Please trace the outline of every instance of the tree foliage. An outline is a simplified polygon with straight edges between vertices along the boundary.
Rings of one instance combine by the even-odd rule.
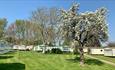
[[[23,20],[17,20],[8,27],[6,32],[7,36],[7,40],[15,44],[20,44],[31,45],[29,44],[33,45],[32,44],[34,45],[34,42],[40,40],[38,39],[39,33],[40,32],[36,32],[39,30],[39,25],[29,22],[31,21]],[[11,40],[17,40],[15,42]]]
[[[115,42],[110,42],[108,45],[108,47],[115,47]]]
[[[62,10],[61,9],[61,14],[60,18],[62,22],[63,23],[61,27],[62,27],[62,32],[63,36],[69,38],[70,40],[77,41],[78,45],[79,46],[75,46],[79,48],[79,51],[81,60],[81,64],[85,64],[84,63],[83,48],[84,46],[90,44],[88,43],[93,43],[94,39],[95,40],[99,42],[104,42],[108,40],[108,29],[106,19],[107,9],[103,7],[96,10],[97,11],[91,12],[78,13],[79,4],[75,3],[77,4],[73,4],[73,5],[68,11]]]
[[[4,36],[5,34],[7,22],[7,19],[3,18],[1,18],[0,21],[0,39],[4,39],[2,38],[6,36]]]
[[[57,9],[55,8],[46,9],[48,8],[41,8],[43,9],[38,9],[32,12],[31,21],[36,24],[40,25],[40,29],[39,33],[41,34],[41,38],[43,39],[41,39],[44,45],[52,45],[50,44],[54,45],[55,44],[56,34],[57,31],[56,28],[58,21],[58,16]]]

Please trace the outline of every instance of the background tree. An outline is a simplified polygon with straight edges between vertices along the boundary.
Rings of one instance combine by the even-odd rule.
[[[52,43],[56,44],[54,45],[60,45],[56,42],[60,40],[58,39],[61,38],[59,34],[60,32],[59,31],[59,27],[60,23],[59,18],[60,13],[58,9],[54,7],[52,8],[50,8],[49,11],[49,20],[50,24],[49,22],[50,26],[50,29],[51,27],[53,31],[52,34],[53,34],[52,39]]]
[[[2,41],[5,36],[5,34],[7,23],[7,19],[3,18],[1,19],[0,20],[0,38]]]
[[[39,25],[38,25],[26,20],[16,20],[15,22],[10,25],[7,29],[6,34],[7,34],[7,38],[8,42],[15,44],[19,44],[30,45],[34,45],[34,42],[37,40],[41,40],[39,39],[38,38],[39,35],[40,37],[39,33],[38,29],[39,31]]]
[[[20,44],[22,43],[24,37],[25,27],[25,21],[23,20],[16,20],[15,23],[16,27],[15,31]]]
[[[56,29],[59,20],[58,19],[58,13],[56,8],[49,8],[51,9],[41,8],[43,9],[38,9],[35,11],[33,11],[31,18],[31,22],[39,25],[39,30],[40,36],[42,39],[41,40],[43,44],[49,46],[50,44],[50,46],[55,44],[56,38],[56,34],[58,31],[57,27]],[[44,50],[45,52],[45,49]]]
[[[70,11],[61,10],[61,19],[63,24],[62,26],[62,30],[63,36],[68,36],[69,39],[77,42],[78,44],[79,45],[74,47],[77,48],[78,48],[80,55],[80,64],[83,65],[84,63],[84,56],[83,47],[94,39],[94,37],[100,42],[104,42],[108,40],[108,28],[106,22],[107,24],[106,20],[106,16],[107,10],[104,8],[100,8],[95,11],[96,12],[92,12],[78,13],[78,11],[79,5],[77,4],[73,4],[73,6],[68,10]]]
[[[115,47],[115,42],[110,42],[109,44],[108,42],[108,47]]]
[[[15,24],[10,24],[7,28],[5,33],[6,37],[7,38],[5,38],[7,42],[14,44],[16,44],[16,40],[15,35],[16,34],[14,28],[15,30],[16,25],[15,27]]]

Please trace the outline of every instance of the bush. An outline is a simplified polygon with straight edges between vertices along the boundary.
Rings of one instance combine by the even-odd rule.
[[[48,50],[44,52],[46,53],[44,54],[47,54],[52,53],[50,52],[52,51]]]
[[[57,48],[53,48],[51,51],[51,53],[59,54],[64,53],[60,50],[62,49]]]

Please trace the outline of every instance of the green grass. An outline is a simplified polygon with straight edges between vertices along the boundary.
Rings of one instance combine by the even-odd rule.
[[[75,55],[69,54],[45,54],[34,52],[25,51],[22,51],[18,52],[12,53],[1,55],[0,56],[0,70],[115,70],[115,67],[101,62],[101,61],[93,59],[91,59],[87,58],[85,63],[86,63],[84,67],[81,67],[79,64],[79,58],[76,59],[78,60],[74,60]]]
[[[98,55],[92,55],[92,56],[105,60],[115,63],[115,56],[110,56]]]

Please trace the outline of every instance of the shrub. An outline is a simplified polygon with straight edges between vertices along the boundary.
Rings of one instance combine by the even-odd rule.
[[[48,49],[49,50],[45,51],[45,54],[48,54],[52,52]]]
[[[51,53],[59,54],[64,53],[60,50],[62,49],[57,48],[53,48],[51,51]]]

